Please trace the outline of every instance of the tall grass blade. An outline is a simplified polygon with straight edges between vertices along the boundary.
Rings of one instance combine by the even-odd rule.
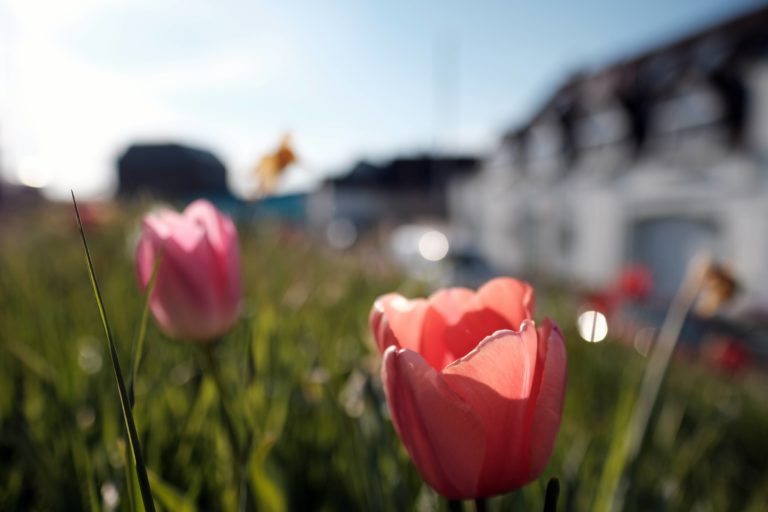
[[[128,508],[129,512],[137,512],[137,504],[139,496],[137,495],[136,472],[135,465],[132,456],[124,449],[122,454],[125,462],[124,473],[126,480],[126,493],[128,496]]]
[[[621,458],[618,462],[622,480],[614,489],[608,509],[609,512],[622,509],[629,483],[627,477],[627,468],[633,464],[638,456],[668,368],[688,314],[693,307],[705,282],[711,263],[709,255],[701,252],[689,262],[685,276],[668,310],[644,373],[639,393],[626,431],[625,444],[620,451]]]
[[[140,444],[128,398],[128,394],[123,377],[116,348],[109,325],[102,297],[94,269],[79,211],[73,190],[72,198],[78,225],[84,249],[90,280],[109,347],[110,355],[114,373],[116,378],[121,408],[136,466],[136,471],[143,502],[146,512],[154,512],[155,508],[148,477],[141,450]]]
[[[135,403],[135,395],[134,390],[136,377],[142,356],[147,324],[148,320],[150,298],[154,289],[157,273],[162,256],[158,256],[154,261],[152,273],[145,292],[145,298],[140,321],[136,336],[133,340],[131,347],[130,374],[128,388],[128,395],[130,407],[132,410]]]

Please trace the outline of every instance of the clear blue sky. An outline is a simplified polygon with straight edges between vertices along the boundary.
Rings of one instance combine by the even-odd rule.
[[[326,173],[341,170],[358,158],[430,149],[483,151],[494,146],[503,130],[526,117],[571,71],[598,66],[649,48],[761,3],[747,0],[545,1],[316,1],[75,0],[63,2],[32,0],[0,0],[0,135],[6,177],[50,181],[50,194],[60,195],[73,187],[84,195],[107,195],[114,181],[113,158],[133,140],[179,140],[200,144],[214,150],[228,165],[234,190],[245,195],[253,187],[250,170],[262,153],[275,145],[284,131],[291,131],[304,166],[293,171],[289,185],[306,185]]]

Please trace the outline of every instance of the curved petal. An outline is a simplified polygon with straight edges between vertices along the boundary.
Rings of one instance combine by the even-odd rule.
[[[491,280],[478,289],[477,295],[484,304],[504,317],[510,325],[513,330],[518,330],[525,319],[532,319],[535,306],[535,292],[532,286],[525,282],[513,278],[502,277]]]
[[[531,394],[536,381],[538,344],[535,326],[532,321],[524,321],[520,332],[506,330],[497,332],[483,341],[477,348],[461,359],[445,368],[443,375],[445,381],[453,391],[464,399],[484,426],[488,442],[481,478],[480,496],[488,496],[520,488],[528,481],[528,467],[525,455],[529,436]]]
[[[423,330],[424,318],[428,304],[426,300],[422,299],[409,300],[396,293],[391,293],[380,297],[375,301],[370,314],[369,321],[380,352],[384,351],[387,347],[393,345],[399,348],[406,348],[419,352]]]
[[[392,346],[385,351],[382,373],[386,397],[396,430],[425,481],[442,495],[450,499],[465,499],[477,496],[477,486],[485,450],[485,438],[481,424],[467,405],[449,388],[440,375],[417,353],[406,349],[399,350]]]
[[[183,221],[182,215],[175,211],[165,208],[161,208],[145,215],[142,220],[143,227],[151,229],[159,236],[163,238],[167,238],[171,235],[176,224]]]
[[[556,324],[547,318],[539,329],[538,336],[540,347],[539,351],[544,360],[540,381],[535,399],[535,408],[532,419],[530,445],[530,457],[529,480],[536,479],[546,466],[553,450],[563,411],[567,374],[567,360],[564,339],[560,330]]]
[[[224,313],[235,312],[235,317],[239,313],[242,291],[239,250],[237,231],[231,218],[221,213],[213,204],[206,200],[198,199],[189,204],[183,214],[185,221],[198,226],[202,229],[216,257],[217,278],[211,281],[217,288],[220,299],[218,303]]]
[[[183,214],[184,218],[202,227],[217,254],[224,256],[229,252],[232,239],[236,237],[236,232],[232,220],[218,211],[213,204],[208,201],[199,198],[188,205]]]
[[[239,245],[235,231],[234,239],[226,256],[223,271],[224,275],[221,285],[222,286],[221,295],[220,306],[226,316],[232,316],[231,322],[224,322],[233,324],[239,316],[241,311],[243,292],[243,284],[241,272]]]
[[[148,215],[144,218],[142,223],[145,232],[147,232],[158,242],[158,246],[162,246],[167,242],[174,239],[177,245],[182,252],[192,252],[202,241],[205,237],[204,229],[200,226],[183,218],[175,212],[169,211],[161,211],[161,212]]]
[[[190,251],[183,247],[172,236],[162,245],[163,253],[158,274],[150,304],[157,319],[170,335],[192,340],[205,340],[216,336],[222,323],[220,315],[223,306],[219,298],[218,289],[213,280],[218,272],[213,253],[207,241],[203,238],[199,244]],[[158,239],[152,242],[158,244]]]
[[[377,348],[381,354],[390,346],[397,346],[396,340],[392,332],[388,327],[388,323],[385,317],[383,306],[381,302],[382,297],[379,297],[374,303],[369,314],[369,327],[373,335]]]
[[[453,288],[436,291],[429,299],[429,306],[425,316],[423,338],[420,352],[433,368],[440,370],[450,363],[464,356],[488,336],[499,330],[506,329],[516,329],[520,325],[512,326],[502,315],[486,306],[473,291],[465,288]]]
[[[155,247],[149,236],[143,235],[140,239],[136,249],[136,269],[140,287],[143,292],[146,288],[150,280],[157,252]]]

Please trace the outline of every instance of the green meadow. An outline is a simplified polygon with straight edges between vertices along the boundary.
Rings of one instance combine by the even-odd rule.
[[[213,354],[221,370],[222,394],[211,376],[201,346],[167,339],[149,318],[136,380],[133,412],[157,508],[166,511],[237,510],[239,489],[244,488],[249,508],[264,511],[360,511],[446,510],[449,505],[421,482],[390,423],[379,377],[379,358],[367,326],[369,309],[377,295],[396,290],[411,297],[429,292],[425,285],[402,276],[371,240],[348,252],[334,252],[299,231],[271,224],[239,225],[246,298],[243,318],[233,331],[214,345]],[[65,205],[7,215],[0,227],[0,511],[94,510],[142,510],[107,345],[71,207]],[[583,343],[574,329],[578,299],[561,286],[538,289],[537,319],[552,316],[567,335],[568,383],[565,410],[555,452],[541,479],[520,491],[488,501],[490,510],[542,510],[546,480],[556,475],[560,483],[559,510],[608,510],[612,499],[615,508],[626,510],[762,511],[768,501],[768,379],[757,371],[733,377],[687,361],[672,362],[636,461],[624,460],[621,447],[647,361],[631,347],[610,338],[602,343]],[[85,226],[91,253],[124,373],[128,379],[133,341],[139,336],[144,299],[136,284],[133,256],[140,211],[117,211],[105,225]],[[224,414],[229,406],[240,448],[233,449]],[[244,473],[242,488],[235,471],[239,460]]]

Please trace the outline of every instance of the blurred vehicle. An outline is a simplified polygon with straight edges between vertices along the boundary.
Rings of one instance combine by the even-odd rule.
[[[411,277],[433,284],[440,285],[446,284],[448,275],[443,261],[446,257],[450,249],[448,238],[443,231],[444,228],[426,224],[404,224],[393,229],[389,238],[388,249],[395,262]]]
[[[452,286],[463,286],[474,289],[480,286],[484,283],[500,274],[480,253],[475,250],[469,249],[451,251],[446,258],[450,267],[448,280]]]
[[[403,268],[408,275],[436,286],[461,286],[476,288],[499,274],[475,249],[464,247],[458,248],[452,244],[447,227],[428,224],[405,224],[394,229],[390,235],[389,249],[396,263]]]

